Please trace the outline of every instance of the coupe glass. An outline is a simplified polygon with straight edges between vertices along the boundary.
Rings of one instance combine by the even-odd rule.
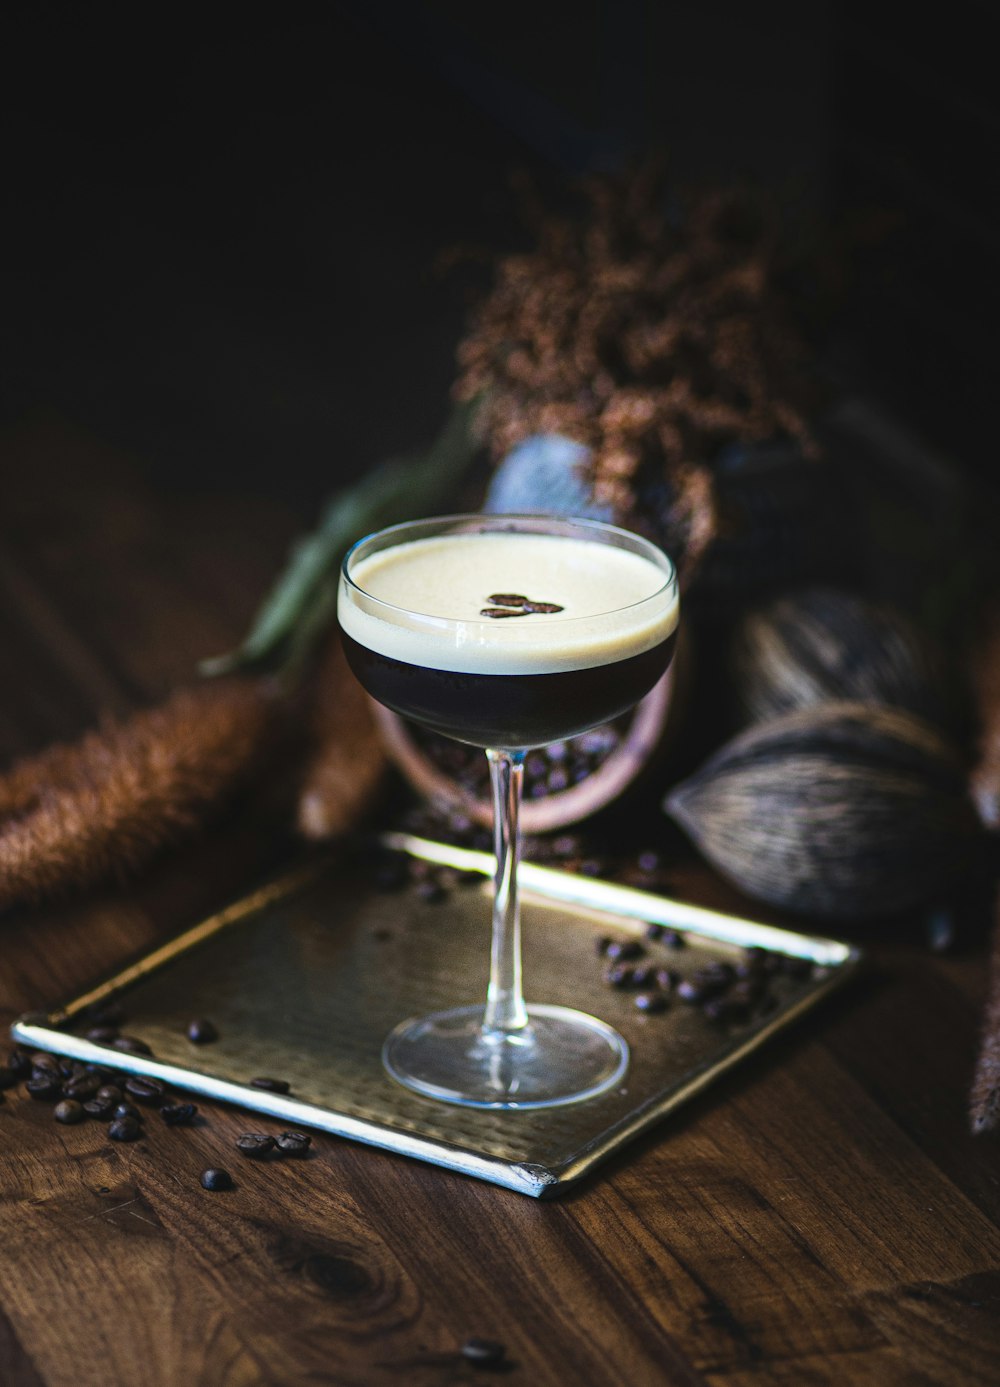
[[[671,658],[678,616],[676,575],[669,559],[654,545],[632,533],[600,522],[543,516],[459,515],[393,526],[358,541],[343,562],[338,608],[346,654],[357,677],[374,698],[407,718],[486,751],[491,771],[496,861],[490,974],[486,1001],[404,1021],[387,1037],[383,1062],[394,1079],[422,1095],[447,1102],[489,1108],[532,1108],[572,1103],[595,1096],[620,1082],[628,1066],[628,1046],[612,1026],[566,1006],[525,1004],[522,989],[517,874],[520,842],[518,816],[526,751],[577,734],[628,711],[665,672]],[[403,579],[408,559],[421,548],[448,574],[447,559],[459,560],[465,581],[451,581],[441,593]],[[547,591],[524,593],[524,538],[546,538]],[[638,599],[622,602],[611,579],[629,567],[643,578]],[[590,596],[584,614],[574,615],[574,594],[586,586]],[[396,568],[393,600],[386,600],[384,574]]]

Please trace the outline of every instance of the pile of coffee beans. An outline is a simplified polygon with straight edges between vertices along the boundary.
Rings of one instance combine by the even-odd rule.
[[[801,981],[813,975],[814,966],[809,959],[753,948],[743,950],[734,963],[715,959],[684,974],[679,967],[663,964],[661,950],[682,951],[687,943],[683,935],[659,924],[650,924],[645,932],[649,945],[632,936],[620,938],[605,936],[598,940],[597,953],[604,966],[603,980],[611,987],[634,992],[635,1007],[647,1014],[666,1012],[674,1002],[700,1008],[706,1019],[718,1024],[742,1024],[773,1011],[778,1004],[771,985],[779,976]],[[650,956],[650,945],[656,945],[660,960]]]
[[[564,791],[588,778],[620,747],[629,719],[624,718],[588,731],[577,737],[557,742],[531,751],[526,758],[524,770],[524,795],[526,799],[537,799]],[[460,787],[481,801],[490,799],[490,780],[488,762],[480,750],[445,738],[438,734],[414,725],[410,729],[415,741],[429,760]]]

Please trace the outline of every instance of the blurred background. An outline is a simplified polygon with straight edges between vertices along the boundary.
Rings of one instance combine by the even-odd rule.
[[[39,3],[5,13],[2,57],[4,222],[0,424],[61,420],[129,452],[156,483],[273,493],[307,510],[334,484],[431,434],[444,415],[469,279],[440,271],[441,252],[464,245],[503,251],[526,242],[508,174],[529,169],[543,187],[662,148],[677,185],[746,181],[774,194],[792,236],[814,237],[846,256],[824,351],[835,380],[874,398],[930,444],[976,469],[993,464],[992,391],[1000,222],[993,190],[1000,151],[1000,116],[985,3],[957,0],[947,14],[853,1],[655,4],[632,0],[581,0],[572,8],[514,1],[499,7],[461,5],[450,0],[358,0],[303,14],[284,6],[254,18],[185,7],[117,11]]]

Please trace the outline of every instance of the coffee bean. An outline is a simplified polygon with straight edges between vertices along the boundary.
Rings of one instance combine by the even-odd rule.
[[[30,1058],[31,1069],[36,1072],[46,1071],[56,1075],[61,1074],[61,1065],[59,1057],[44,1051],[33,1053]]]
[[[263,1157],[273,1150],[275,1146],[275,1140],[273,1136],[261,1133],[244,1133],[238,1137],[235,1144],[237,1149],[242,1155],[253,1158]]]
[[[103,1084],[93,1096],[99,1101],[109,1102],[113,1105],[121,1102],[123,1098],[122,1090],[116,1085],[112,1084]]]
[[[674,929],[670,928],[666,928],[660,938],[661,944],[676,951],[682,949],[687,946],[685,938],[681,933]]]
[[[56,1101],[62,1095],[62,1083],[59,1074],[40,1073],[36,1072],[26,1085],[26,1089],[32,1098],[41,1101]]]
[[[96,1097],[83,1104],[83,1108],[88,1117],[106,1121],[111,1120],[114,1115],[115,1109],[114,1103]]]
[[[485,1368],[498,1366],[505,1360],[506,1354],[505,1346],[500,1342],[477,1337],[471,1337],[463,1344],[461,1350],[462,1357],[479,1367]]]
[[[311,1136],[303,1133],[293,1132],[282,1132],[276,1139],[276,1147],[284,1155],[300,1156],[306,1153],[311,1144]]]
[[[84,1073],[66,1081],[63,1087],[63,1092],[66,1098],[81,1101],[85,1101],[95,1096],[101,1085],[98,1075]]]
[[[124,1085],[125,1094],[139,1102],[152,1106],[160,1106],[164,1100],[165,1092],[165,1085],[157,1079],[145,1076],[137,1075],[128,1078]]]
[[[291,1085],[289,1081],[267,1077],[258,1077],[250,1080],[250,1086],[262,1090],[278,1094],[285,1094],[290,1091]]]
[[[16,1085],[19,1081],[20,1077],[11,1067],[0,1067],[0,1091],[8,1089]]]
[[[646,1013],[659,1013],[667,1009],[668,1002],[661,992],[644,992],[639,994],[634,998],[635,1005],[638,1009]]]
[[[32,1065],[29,1053],[21,1048],[15,1048],[9,1051],[6,1060],[6,1067],[10,1069],[19,1080],[27,1078],[31,1074]]]
[[[83,1105],[79,1102],[72,1099],[65,1099],[56,1104],[53,1113],[55,1120],[63,1124],[71,1125],[81,1122],[85,1115]]]
[[[207,1044],[216,1041],[219,1036],[218,1030],[212,1022],[205,1018],[198,1018],[191,1021],[187,1028],[187,1039],[194,1044]]]
[[[118,1142],[132,1142],[141,1136],[141,1127],[139,1121],[133,1116],[121,1116],[115,1118],[108,1127],[108,1134],[111,1139]]]
[[[656,969],[652,963],[639,963],[633,968],[632,979],[632,986],[639,988],[645,988],[655,984]]]
[[[727,962],[715,960],[701,968],[697,969],[694,976],[699,980],[716,987],[725,987],[730,985],[736,977],[735,968]]]
[[[139,1121],[142,1115],[136,1107],[126,1102],[122,1102],[113,1109],[113,1116],[117,1118],[131,1117]]]
[[[200,1184],[208,1191],[222,1191],[232,1189],[234,1183],[231,1175],[226,1170],[219,1168],[210,1168],[203,1171],[200,1178]]]
[[[761,997],[765,984],[763,979],[758,977],[741,979],[733,985],[727,994],[730,1001],[738,1005],[749,1008]]]
[[[660,860],[659,855],[654,851],[648,850],[640,853],[637,860],[638,866],[643,872],[650,873],[655,872],[660,864]]]
[[[111,1042],[111,1047],[122,1052],[148,1056],[152,1056],[153,1052],[150,1046],[145,1042],[135,1037],[125,1036],[120,1036]]]
[[[192,1103],[182,1103],[178,1104],[168,1104],[160,1108],[160,1113],[165,1123],[169,1126],[191,1125],[198,1110],[196,1105]]]
[[[728,997],[722,996],[707,999],[703,1007],[703,1013],[708,1020],[717,1023],[732,1023],[745,1019],[746,1011],[745,1006],[734,1002]]]
[[[86,1032],[86,1039],[95,1043],[102,1044],[110,1044],[121,1036],[117,1027],[109,1026],[96,1026]]]
[[[645,951],[641,943],[636,940],[628,940],[614,939],[608,945],[605,951],[605,956],[610,960],[619,962],[638,958],[643,956]]]
[[[598,956],[602,957],[606,956],[609,947],[614,941],[611,936],[601,936],[596,941],[596,951]]]
[[[629,964],[617,963],[612,965],[604,972],[604,981],[609,985],[622,990],[631,986],[633,977],[633,969]]]
[[[666,931],[666,926],[653,922],[648,924],[645,930],[645,936],[648,940],[656,942],[661,941]]]
[[[676,971],[666,968],[657,968],[654,977],[657,986],[666,993],[673,992],[679,981],[679,975]]]
[[[693,978],[684,978],[677,984],[676,994],[679,999],[689,1004],[698,1004],[706,1000],[710,993],[710,989],[699,983]]]

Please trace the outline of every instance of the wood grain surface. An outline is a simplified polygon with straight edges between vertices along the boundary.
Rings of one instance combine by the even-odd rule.
[[[966,1135],[965,1100],[986,978],[981,952],[934,958],[914,931],[909,942],[876,942],[868,975],[572,1194],[547,1204],[384,1153],[317,1135],[309,1159],[269,1165],[240,1160],[232,1141],[260,1121],[207,1103],[202,1126],[176,1131],[149,1119],[143,1141],[116,1147],[100,1124],[59,1127],[49,1106],[9,1091],[0,1102],[0,1382],[5,1387],[241,1387],[259,1384],[459,1384],[501,1380],[536,1387],[666,1384],[728,1386],[995,1384],[1000,1375],[1000,1147]],[[124,710],[186,678],[199,658],[228,647],[240,633],[301,520],[269,498],[155,490],[127,460],[65,429],[33,427],[0,438],[5,493],[0,522],[0,759],[82,731],[102,710]],[[0,920],[0,1021],[58,999],[231,898],[289,855],[289,841],[258,815],[238,810],[224,825],[161,862],[130,889]],[[504,1372],[473,1368],[458,1352],[470,1335],[499,1340],[507,1347]],[[691,866],[682,879],[693,898],[748,907],[703,869]],[[235,1190],[206,1193],[198,1174],[213,1163],[233,1170]]]

